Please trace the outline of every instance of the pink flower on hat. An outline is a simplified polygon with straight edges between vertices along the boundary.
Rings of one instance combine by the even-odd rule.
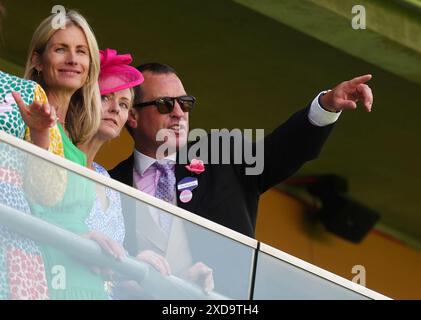
[[[100,50],[100,60],[101,68],[104,67],[111,65],[119,65],[123,64],[128,65],[132,62],[132,58],[130,54],[124,54],[118,55],[116,50],[108,48],[104,50]]]
[[[190,171],[196,174],[199,174],[205,171],[205,167],[203,162],[202,160],[192,159],[190,165],[186,165],[185,168]]]
[[[140,84],[144,81],[144,78],[140,71],[129,64],[132,62],[132,56],[129,54],[118,55],[116,50],[107,48],[106,50],[100,50],[100,72],[98,81],[101,95],[103,95],[125,89],[134,87]]]

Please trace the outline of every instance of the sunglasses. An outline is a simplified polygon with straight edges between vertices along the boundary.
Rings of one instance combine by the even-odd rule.
[[[141,108],[153,105],[157,107],[159,113],[163,114],[167,114],[173,111],[175,105],[175,101],[177,101],[181,108],[183,112],[191,112],[196,102],[196,98],[192,96],[181,96],[179,97],[163,97],[156,100],[140,103],[134,105],[135,108]]]

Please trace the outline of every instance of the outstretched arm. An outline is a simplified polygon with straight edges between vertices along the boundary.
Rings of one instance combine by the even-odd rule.
[[[317,157],[332,129],[335,122],[341,111],[349,109],[355,109],[357,106],[357,102],[361,101],[365,107],[366,111],[370,112],[373,104],[373,95],[371,89],[365,82],[369,81],[373,77],[370,75],[362,75],[351,80],[342,82],[324,94],[320,95],[319,99],[316,98],[309,107],[298,112],[264,139],[264,169],[262,174],[258,176],[258,188],[261,193],[295,173],[304,163]]]

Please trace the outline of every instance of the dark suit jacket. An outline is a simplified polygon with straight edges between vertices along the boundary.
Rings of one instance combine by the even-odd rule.
[[[312,125],[308,119],[309,107],[296,113],[264,139],[264,169],[262,174],[253,176],[245,174],[246,164],[207,164],[203,173],[196,175],[187,170],[184,164],[177,164],[175,170],[177,182],[187,176],[194,176],[198,178],[198,187],[193,190],[193,199],[187,203],[179,202],[179,191],[177,191],[178,206],[182,208],[249,236],[254,237],[256,223],[258,202],[260,194],[294,174],[305,162],[316,158],[334,125],[322,127]],[[134,158],[133,154],[110,171],[111,177],[133,187],[133,172]]]

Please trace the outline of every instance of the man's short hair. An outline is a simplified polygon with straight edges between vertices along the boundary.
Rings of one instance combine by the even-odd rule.
[[[139,65],[136,69],[143,73],[149,72],[155,74],[173,74],[177,75],[177,74],[174,68],[170,67],[169,65],[153,62],[151,63],[147,63]],[[142,86],[140,86],[142,85],[136,86],[134,91],[135,93],[135,100],[134,98],[135,103],[138,103],[143,102],[143,97]]]
[[[150,72],[156,74],[177,74],[174,68],[170,67],[169,65],[153,62],[152,63],[148,63],[142,64],[137,67],[136,68],[141,72]]]

